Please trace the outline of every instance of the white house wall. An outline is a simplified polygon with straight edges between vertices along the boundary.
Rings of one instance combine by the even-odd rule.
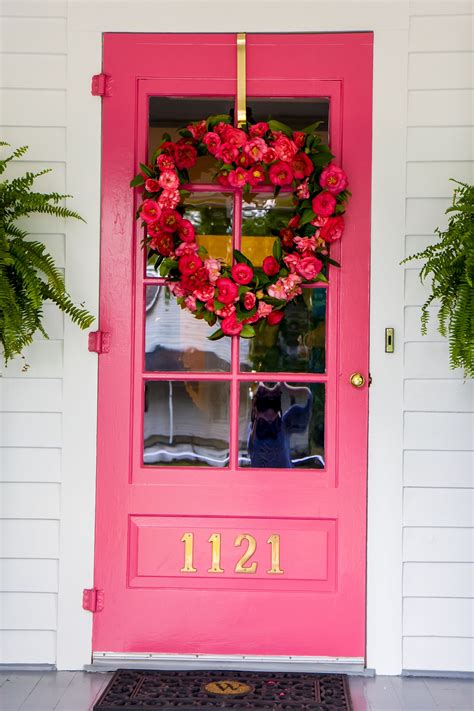
[[[0,87],[0,138],[15,146],[30,144],[29,154],[12,169],[53,167],[55,173],[42,179],[44,187],[75,194],[71,205],[87,218],[87,226],[42,218],[32,220],[32,231],[41,237],[65,271],[69,289],[95,312],[98,303],[100,150],[100,98],[90,97],[90,77],[101,69],[101,33],[107,31],[374,31],[374,147],[371,369],[374,379],[370,396],[368,584],[368,665],[381,673],[400,673],[400,669],[474,671],[473,630],[473,387],[448,368],[447,347],[432,325],[424,338],[419,335],[419,308],[426,294],[413,263],[403,271],[398,261],[431,241],[436,225],[442,226],[451,191],[450,176],[473,182],[472,3],[462,0],[363,0],[295,2],[153,2],[4,0],[1,6]],[[46,313],[50,341],[38,338],[27,352],[28,372],[22,372],[22,360],[10,365],[1,378],[1,605],[1,664],[56,664],[61,668],[79,668],[90,661],[91,614],[81,610],[82,588],[92,586],[95,468],[96,356],[86,352],[86,337],[49,306]],[[383,349],[383,327],[396,327],[396,353],[388,356]]]

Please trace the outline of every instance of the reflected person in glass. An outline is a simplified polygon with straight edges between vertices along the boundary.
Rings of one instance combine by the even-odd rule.
[[[303,386],[293,386],[280,382],[271,387],[260,382],[252,400],[252,408],[247,445],[252,467],[264,468],[293,468],[290,450],[290,435],[297,433],[304,433],[310,421],[313,397],[310,389]],[[282,407],[282,395],[284,389],[289,396],[291,405],[283,414]],[[297,394],[307,397],[305,405],[295,404],[295,398]]]

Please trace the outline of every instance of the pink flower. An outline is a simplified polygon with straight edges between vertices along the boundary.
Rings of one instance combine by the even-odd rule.
[[[343,233],[344,229],[344,218],[341,216],[337,216],[332,218],[327,218],[325,224],[321,226],[319,234],[322,239],[326,242],[331,243],[336,241],[340,239]]]
[[[249,126],[249,133],[251,137],[257,137],[261,138],[268,132],[269,128],[268,123],[264,122],[260,122]]]
[[[295,192],[298,199],[302,200],[304,199],[308,199],[310,195],[308,186],[309,180],[307,179],[298,185]]]
[[[236,312],[236,307],[232,304],[228,304],[222,308],[215,311],[216,314],[222,318],[226,318]]]
[[[204,265],[208,273],[209,280],[213,285],[219,279],[221,270],[221,264],[219,260],[211,258],[207,258],[204,263]]]
[[[161,194],[158,199],[158,203],[162,209],[174,209],[179,204],[180,200],[180,195],[179,190],[167,191],[169,190],[164,190]]]
[[[210,300],[206,301],[205,306],[208,311],[214,312],[215,310],[214,304],[214,300],[212,297]]]
[[[178,230],[178,234],[181,240],[185,242],[194,242],[195,238],[195,229],[191,222],[186,219],[182,219],[179,225]]]
[[[196,304],[196,297],[192,295],[189,295],[185,298],[184,302],[186,306],[190,311],[195,312],[197,307]]]
[[[298,148],[303,148],[306,142],[306,135],[304,132],[300,131],[294,131],[293,134],[293,140],[295,144]]]
[[[280,134],[277,139],[273,144],[273,147],[278,157],[281,161],[290,162],[294,156],[297,152],[297,147],[295,143],[285,135]]]
[[[264,182],[265,180],[265,174],[264,169],[262,165],[257,163],[248,171],[247,176],[248,183],[252,186],[255,186]]]
[[[254,308],[256,301],[256,297],[254,293],[252,292],[247,292],[244,296],[243,303],[244,307],[246,310],[250,310]]]
[[[204,285],[195,291],[194,294],[196,298],[204,302],[214,299],[215,287],[211,285]]]
[[[269,147],[265,153],[263,157],[264,164],[268,164],[272,163],[277,160],[277,155],[274,149],[270,147]]]
[[[160,217],[162,213],[161,208],[157,202],[150,199],[146,199],[142,204],[140,210],[140,216],[144,222],[149,223],[156,222]]]
[[[216,155],[221,144],[221,140],[218,134],[214,132],[207,132],[203,138],[203,142],[206,146],[210,154]]]
[[[164,209],[161,214],[160,219],[160,225],[163,230],[169,232],[175,232],[179,228],[182,218],[179,213],[172,209]]]
[[[316,242],[314,237],[295,237],[294,242],[296,243],[297,247],[296,247],[299,252],[314,251],[316,247]]]
[[[169,291],[177,298],[180,298],[185,296],[186,295],[186,291],[185,290],[180,282],[172,282],[168,284]]]
[[[281,161],[277,163],[270,166],[269,171],[269,177],[272,184],[280,186],[289,185],[292,183],[293,177],[293,173],[291,167],[288,163]]]
[[[199,140],[203,137],[206,132],[206,122],[207,121],[203,120],[198,122],[189,124],[187,128],[190,132],[195,140]]]
[[[296,274],[291,274],[282,280],[286,295],[287,300],[291,300],[303,292],[300,285],[302,280],[300,276]]]
[[[255,163],[261,161],[263,157],[267,150],[267,146],[264,140],[257,137],[252,139],[244,145],[243,149],[244,153],[248,156],[251,162]]]
[[[272,256],[268,256],[264,258],[262,265],[263,272],[268,276],[273,276],[277,274],[280,270],[280,265],[278,261]]]
[[[231,304],[238,296],[238,287],[231,279],[224,277],[217,279],[216,283],[218,290],[218,295],[217,297],[220,302],[226,304]]]
[[[297,273],[302,277],[307,280],[314,280],[317,275],[321,272],[323,266],[322,262],[318,259],[314,257],[306,257],[301,259],[297,267]]]
[[[273,310],[272,304],[268,304],[262,301],[259,301],[257,313],[259,318],[263,318],[268,316]]]
[[[244,263],[238,263],[233,266],[231,271],[232,277],[237,284],[245,285],[251,282],[253,278],[254,274],[253,269],[248,265]]]
[[[158,181],[161,188],[172,191],[178,188],[179,184],[179,180],[178,176],[175,171],[171,170],[164,170],[159,177]]]
[[[289,254],[283,258],[283,260],[290,271],[291,273],[295,273],[300,260],[300,256],[295,253],[291,253],[293,254]]]
[[[324,217],[328,217],[332,215],[336,206],[336,200],[332,194],[326,191],[323,191],[316,196],[312,201],[312,208],[315,213],[320,216]]]
[[[242,147],[247,141],[247,134],[243,130],[229,126],[225,133],[225,138],[226,142],[238,148]]]
[[[220,325],[222,330],[225,335],[231,336],[238,335],[242,331],[243,325],[242,323],[237,321],[237,318],[235,312],[222,321]]]
[[[300,152],[295,155],[292,160],[291,163],[295,177],[298,179],[302,179],[306,177],[310,176],[314,169],[312,161],[308,157],[305,153]]]
[[[239,167],[229,173],[229,183],[232,187],[239,188],[243,188],[247,182],[248,178],[246,169]]]
[[[157,156],[156,163],[160,170],[166,170],[175,168],[175,164],[173,158],[169,155],[165,153],[161,153],[161,154]]]
[[[282,320],[284,316],[284,312],[280,310],[276,311],[274,311],[267,316],[267,323],[271,326],[278,324]]]
[[[230,164],[234,162],[237,158],[239,152],[237,147],[227,142],[220,145],[215,155],[226,164]]]
[[[186,276],[195,272],[200,268],[203,264],[202,260],[195,254],[191,254],[187,255],[183,255],[179,260],[178,263],[178,268],[181,273]]]
[[[330,192],[331,194],[336,195],[342,191],[345,190],[348,184],[348,178],[344,171],[333,163],[331,163],[322,171],[319,182],[322,188]]]
[[[198,253],[199,247],[196,242],[186,243],[188,242],[183,242],[176,248],[175,253],[178,258],[185,255],[193,255]]]
[[[196,148],[192,145],[186,142],[176,144],[174,156],[175,158],[176,166],[180,169],[187,169],[191,168],[195,165],[197,158],[197,153]]]
[[[158,181],[154,179],[148,178],[145,183],[145,187],[146,191],[150,193],[154,193],[158,192],[161,188],[161,187]]]

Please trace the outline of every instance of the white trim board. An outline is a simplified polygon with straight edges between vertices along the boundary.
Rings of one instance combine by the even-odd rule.
[[[68,3],[67,192],[76,195],[75,206],[88,221],[86,238],[83,231],[67,243],[66,270],[68,289],[86,299],[89,307],[97,306],[99,291],[100,137],[101,100],[90,95],[91,76],[101,71],[102,33],[112,31],[135,32],[210,32],[300,32],[374,31],[374,98],[371,317],[371,343],[370,358],[373,383],[370,392],[368,492],[368,556],[367,665],[381,674],[399,674],[402,667],[402,389],[403,365],[401,349],[391,356],[384,353],[383,332],[386,325],[401,333],[403,313],[403,274],[398,265],[403,256],[405,197],[405,159],[408,42],[408,4],[407,0],[380,2],[295,2],[292,6],[290,27],[287,2],[253,2],[242,28],[242,3],[229,4],[222,13],[223,2],[160,3],[96,1]],[[91,663],[91,614],[81,610],[82,589],[93,585],[93,534],[95,523],[95,492],[97,356],[87,353],[85,336],[67,324],[64,360],[64,430],[61,539],[57,653],[57,669],[78,669]]]

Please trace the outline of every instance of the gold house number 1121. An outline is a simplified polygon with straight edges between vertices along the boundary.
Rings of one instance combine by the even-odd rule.
[[[256,552],[257,544],[255,537],[249,534],[239,534],[234,541],[234,546],[239,547],[247,543],[247,547],[235,565],[234,572],[240,574],[253,574],[257,572],[258,563],[251,560]],[[211,545],[211,564],[207,572],[213,574],[220,574],[225,572],[221,565],[221,533],[212,533],[208,540]],[[180,570],[184,573],[194,573],[198,572],[196,567],[194,567],[194,533],[187,532],[183,534],[181,540],[184,544],[184,565]],[[268,575],[281,575],[285,573],[280,566],[280,538],[279,534],[273,534],[268,538],[267,542],[271,547],[271,568],[266,571]]]

